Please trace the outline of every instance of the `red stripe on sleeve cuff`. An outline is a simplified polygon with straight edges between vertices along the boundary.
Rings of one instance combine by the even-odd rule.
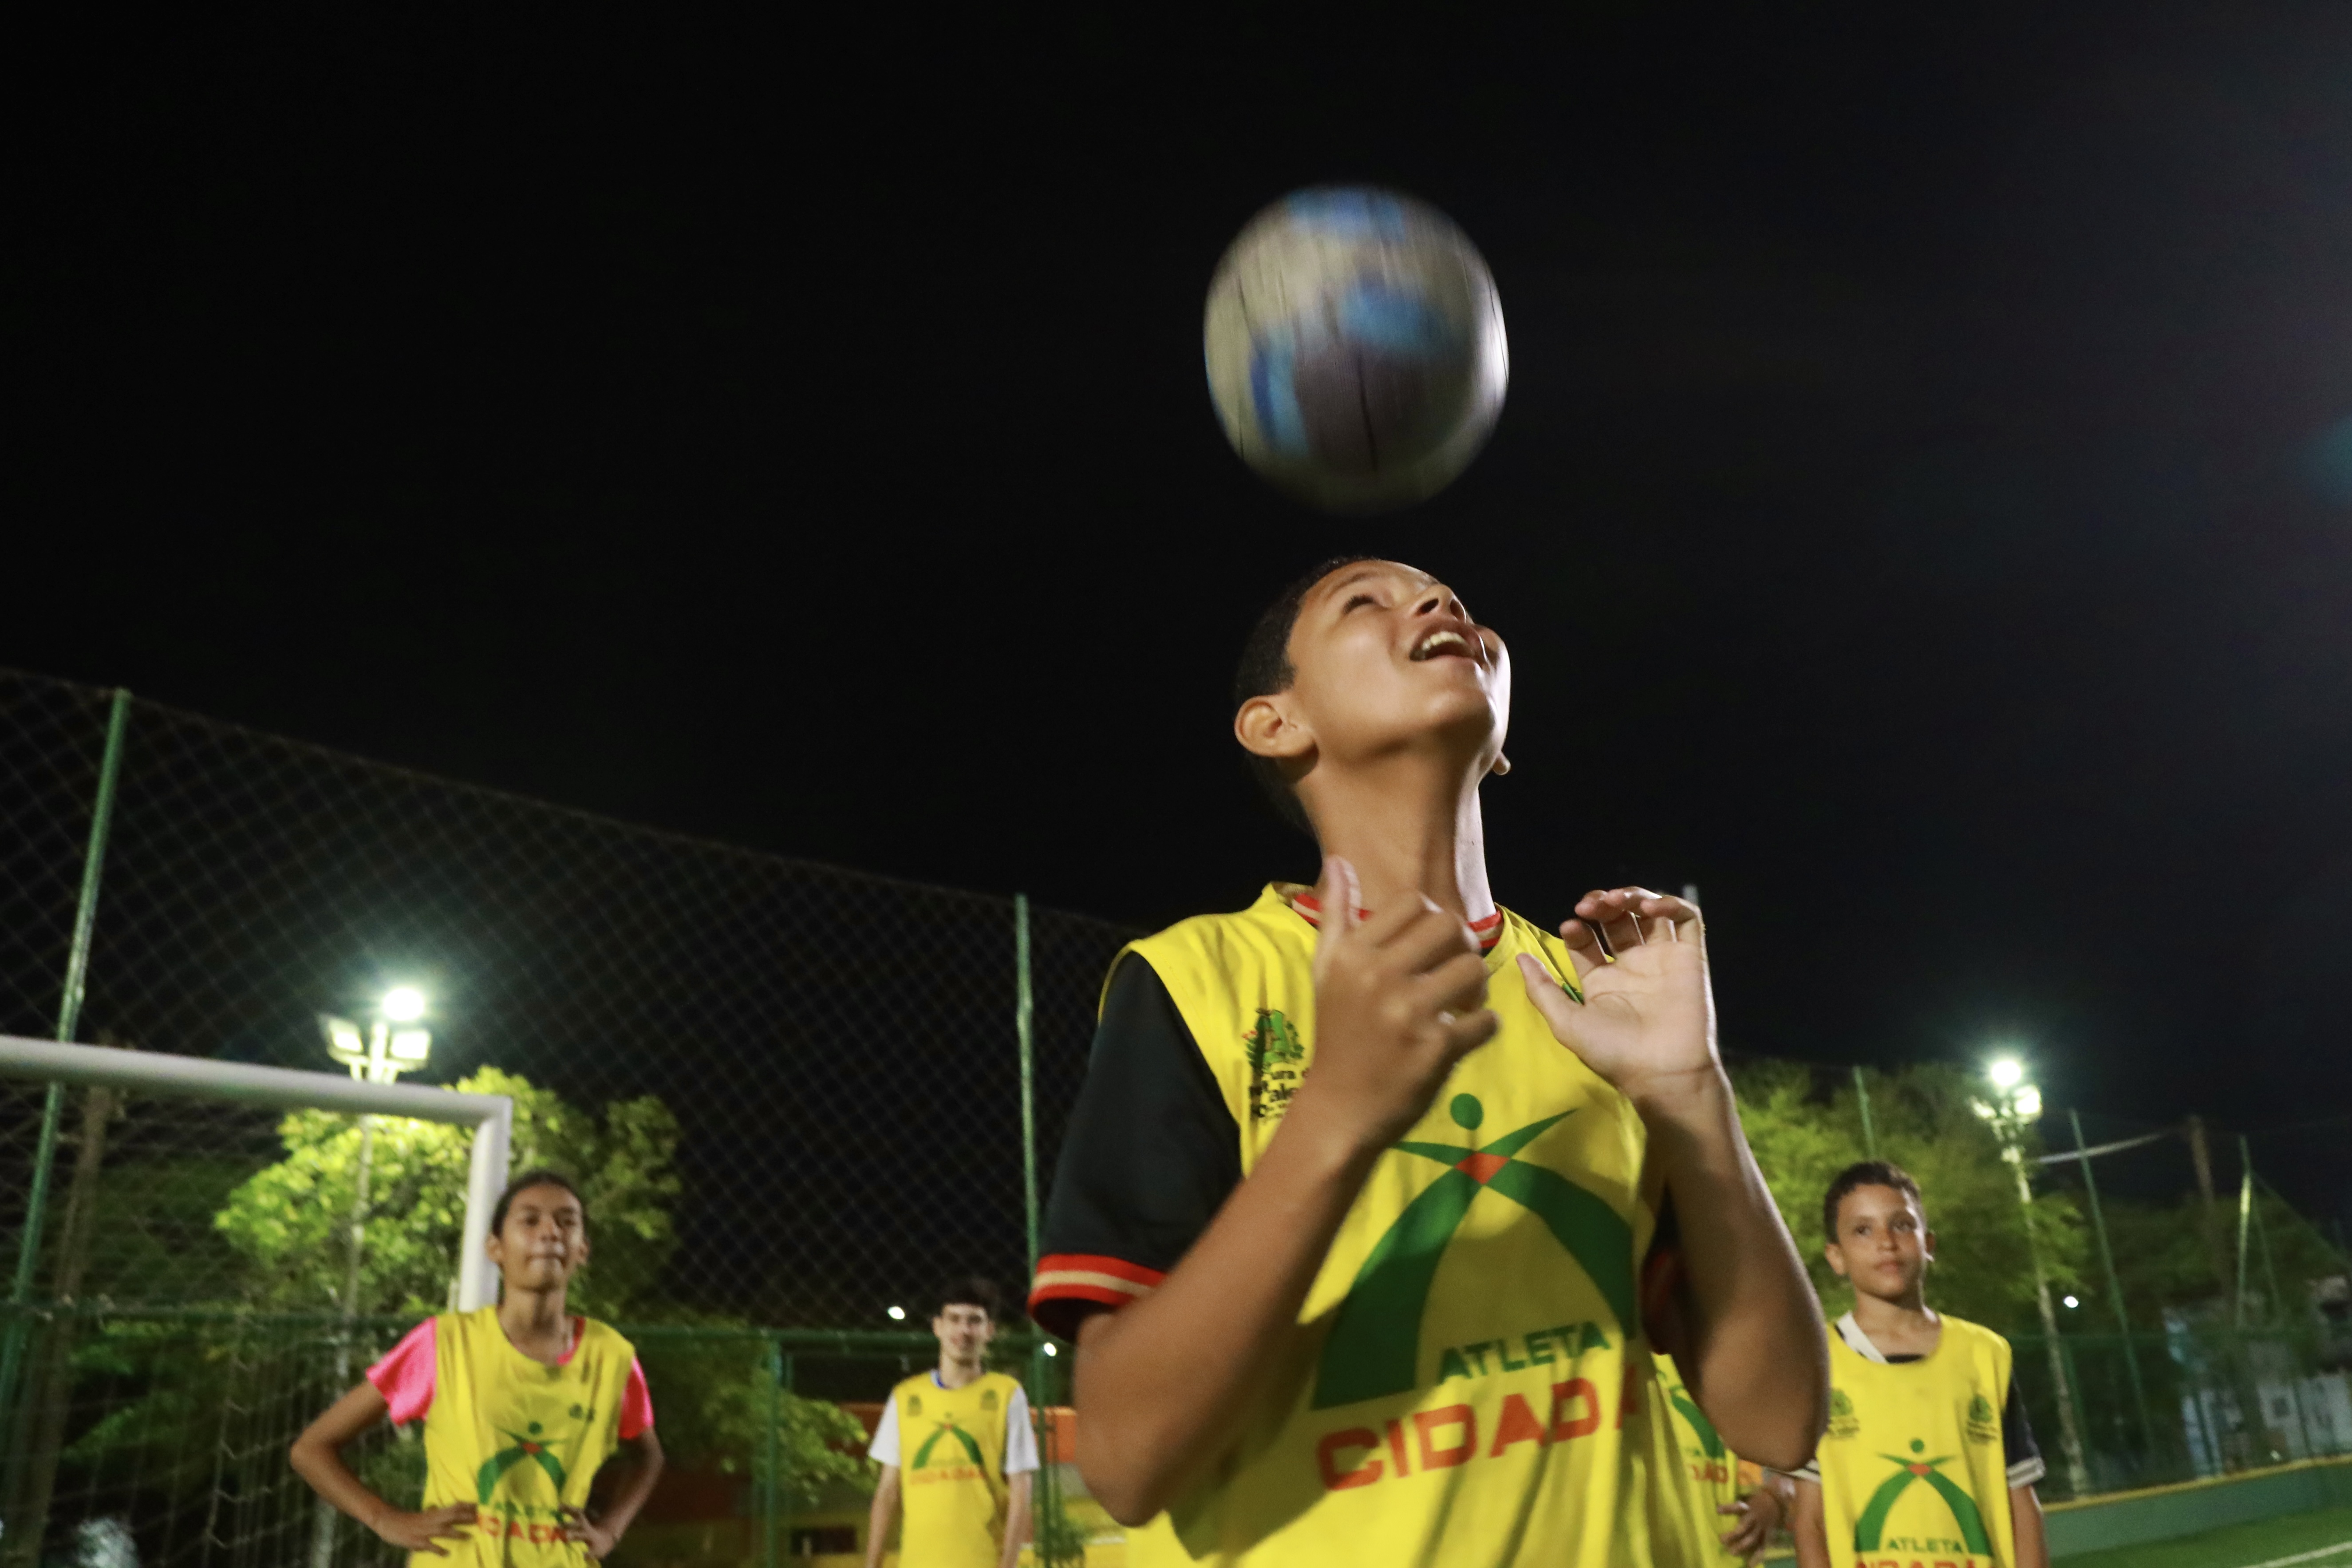
[[[1029,1300],[1033,1310],[1042,1302],[1058,1300],[1085,1300],[1118,1308],[1150,1293],[1164,1279],[1164,1273],[1113,1258],[1090,1255],[1050,1255],[1041,1258]]]

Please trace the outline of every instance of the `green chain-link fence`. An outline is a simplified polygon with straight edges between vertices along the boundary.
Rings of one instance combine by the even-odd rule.
[[[1029,1271],[1034,1192],[1082,1068],[1101,973],[1128,933],[1098,921],[667,835],[385,766],[67,682],[0,673],[0,1033],[331,1072],[320,1015],[361,1018],[395,984],[428,994],[431,1062],[411,1079],[488,1089],[517,1099],[515,1167],[549,1162],[584,1178],[598,1244],[577,1295],[642,1342],[674,1468],[625,1561],[731,1563],[839,1554],[863,1470],[835,1401],[870,1402],[935,1352],[920,1329],[940,1280],[979,1271],[1017,1298]],[[362,1139],[355,1120],[0,1080],[0,1269],[14,1270],[0,1327],[1,1560],[222,1563],[376,1561],[352,1526],[312,1556],[313,1509],[282,1461],[286,1443],[397,1331],[446,1303],[462,1194],[462,1134],[421,1123],[380,1121],[366,1142],[370,1186],[357,1300],[342,1299]],[[404,1440],[387,1436],[365,1459],[391,1485],[404,1474]],[[1010,1336],[1002,1350],[1026,1370],[1032,1349]]]

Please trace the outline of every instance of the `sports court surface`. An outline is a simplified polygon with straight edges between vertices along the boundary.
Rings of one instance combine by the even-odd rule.
[[[2352,1568],[2352,1508],[2333,1508],[2235,1525],[2174,1540],[2069,1555],[2055,1560],[2066,1568],[2293,1568],[2308,1563],[2314,1568]]]

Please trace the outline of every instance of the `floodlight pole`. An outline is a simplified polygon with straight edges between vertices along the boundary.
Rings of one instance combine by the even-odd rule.
[[[2126,1306],[2104,1219],[2089,1152],[2086,1147],[2078,1111],[2071,1110],[2068,1113],[2103,1266],[2123,1347],[2144,1447],[2152,1460],[2154,1454],[2153,1428],[2146,1400],[2141,1371],[2137,1361]]]
[[[2045,1349],[2060,1415],[2062,1451],[2066,1463],[2069,1484],[2075,1498],[2088,1495],[2091,1489],[2072,1387],[2061,1342],[2055,1310],[2039,1245],[2028,1169],[2022,1141],[2025,1113],[2021,1108],[2025,1095],[2032,1093],[2038,1109],[2038,1094],[2030,1084],[1996,1082],[1997,1106],[1978,1106],[1992,1123],[2005,1159],[2014,1170],[2039,1311],[2045,1330]]]

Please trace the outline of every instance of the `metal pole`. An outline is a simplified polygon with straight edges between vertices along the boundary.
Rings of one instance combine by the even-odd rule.
[[[85,995],[90,947],[131,701],[129,690],[118,688],[112,695],[67,968],[57,1023],[57,1040],[72,1042]],[[53,1081],[46,1092],[5,1335],[0,1335],[0,1432],[11,1429],[6,1424],[30,1325],[27,1314],[37,1263],[64,1100],[63,1086]]]
[[[2091,1160],[2086,1150],[2078,1111],[2068,1111],[2105,1274],[2125,1352],[2126,1366],[2146,1455],[2154,1458],[2153,1424],[2147,1406],[2141,1371],[2137,1357],[2126,1306],[2104,1219]]]
[[[780,1340],[769,1338],[766,1359],[769,1387],[768,1415],[765,1437],[766,1460],[762,1533],[762,1568],[776,1568],[778,1562],[779,1517],[785,1491],[781,1470],[780,1424],[782,1420],[785,1377]]]
[[[1029,907],[1025,894],[1014,895],[1016,952],[1015,1022],[1019,1058],[1027,1258],[1030,1275],[1034,1279],[1039,1253],[1040,1217],[1035,1138],[1033,1003]]]
[[[2032,1208],[2032,1195],[2021,1149],[2012,1141],[2007,1151],[2015,1170],[2040,1312],[2045,1331],[2045,1350],[2057,1399],[2061,1424],[2061,1443],[2074,1497],[2087,1496],[2091,1489],[2072,1389],[2062,1352],[2054,1307],[2040,1253]]]
[[[341,1305],[341,1321],[335,1355],[335,1387],[338,1398],[350,1386],[352,1342],[360,1292],[374,1129],[373,1117],[363,1114],[360,1118],[361,1142],[357,1164],[355,1194],[348,1236],[347,1267]],[[331,1568],[340,1512],[322,1498],[315,1503],[310,1557],[311,1568]]]
[[[1879,1156],[1875,1139],[1869,1096],[1863,1067],[1857,1063],[1851,1069],[1860,1114],[1866,1159],[1875,1161]]]
[[[2252,1193],[2252,1166],[2244,1157],[2244,1140],[2242,1135],[2241,1145],[2242,1170],[2239,1205],[2236,1276],[2233,1328],[2242,1331],[2244,1327],[2244,1309],[2247,1291],[2248,1246]]]

